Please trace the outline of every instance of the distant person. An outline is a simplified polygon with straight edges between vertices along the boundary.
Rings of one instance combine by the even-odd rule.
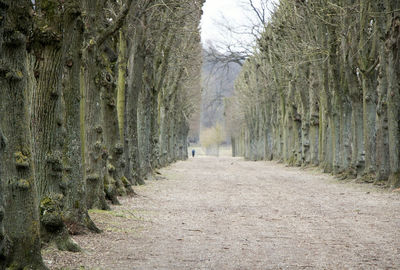
[[[192,149],[192,157],[196,156],[195,155],[195,149]]]

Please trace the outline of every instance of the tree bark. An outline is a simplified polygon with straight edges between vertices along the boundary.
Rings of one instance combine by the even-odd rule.
[[[102,9],[103,5],[99,2],[91,0],[86,0],[82,2],[83,11],[87,14],[84,18],[85,28],[83,44],[81,72],[81,89],[84,99],[83,113],[84,117],[84,122],[82,126],[84,133],[83,139],[85,177],[87,192],[86,202],[89,209],[93,208],[102,209],[110,209],[105,199],[104,186],[104,179],[106,171],[106,163],[108,156],[108,150],[105,146],[103,121],[103,112],[101,109],[101,87],[100,83],[101,77],[101,70],[98,65],[99,49],[95,41],[100,22],[98,17],[101,17],[103,13]]]
[[[126,148],[125,149],[126,120],[127,116],[126,105],[126,86],[127,72],[128,58],[127,49],[126,30],[121,29],[119,34],[118,53],[118,72],[117,95],[117,105],[118,121],[120,141],[122,147],[122,156],[120,157],[120,161],[117,165],[116,171],[118,175],[117,183],[122,182],[123,186],[119,187],[117,191],[120,196],[127,194],[134,194],[131,183],[127,178],[125,174],[127,165],[128,167]]]
[[[343,89],[340,84],[341,80],[339,69],[339,60],[337,56],[338,50],[337,30],[336,26],[329,26],[327,27],[329,58],[328,62],[329,74],[328,72],[329,80],[329,97],[332,98],[332,101],[328,100],[331,104],[331,112],[329,121],[330,125],[329,132],[332,139],[331,143],[332,145],[330,150],[328,151],[332,150],[332,158],[330,162],[332,162],[332,172],[337,175],[343,171],[341,159],[342,140],[341,131],[341,118],[343,114],[343,105],[344,101],[343,94],[344,94]],[[336,22],[332,20],[332,23],[336,23]]]
[[[128,75],[126,92],[127,90],[127,99],[126,103],[127,117],[126,129],[125,146],[127,158],[126,157],[127,163],[125,175],[128,177],[133,184],[144,184],[144,183],[140,169],[138,131],[138,102],[139,94],[143,86],[143,79],[142,75],[145,67],[145,63],[146,55],[144,43],[144,30],[142,25],[138,24],[136,27],[134,38],[130,43],[128,50],[129,50]]]
[[[310,102],[309,100],[310,106],[310,161],[313,166],[318,166],[319,164],[318,151],[319,153],[319,98],[318,91],[319,83],[318,85],[317,75],[315,71],[315,65],[311,66],[309,80],[310,82],[309,87],[310,95],[309,93]]]
[[[398,81],[400,80],[400,57],[399,53],[400,45],[400,12],[398,12],[400,5],[399,1],[387,0],[386,3],[387,7],[391,11],[388,16],[388,20],[390,24],[388,39],[386,41],[386,46],[388,53],[388,65],[387,69],[388,87],[388,91],[387,95],[388,99],[388,122],[389,144],[390,168],[389,185],[394,188],[400,186],[400,109],[400,89]]]
[[[5,269],[6,258],[9,252],[8,247],[9,246],[8,239],[5,233],[4,228],[4,217],[5,213],[4,204],[4,188],[3,190],[4,183],[2,173],[0,169],[0,269]],[[4,26],[5,18],[8,6],[4,1],[0,1],[0,48],[2,48],[3,44],[4,30]],[[0,155],[6,146],[6,139],[2,131],[0,125]],[[0,87],[3,87],[3,82],[0,76],[0,81],[1,85]],[[1,169],[1,162],[0,167]]]
[[[70,239],[63,217],[64,205],[64,199],[68,192],[63,181],[63,175],[64,167],[62,153],[64,145],[65,128],[64,123],[64,107],[62,103],[62,46],[63,40],[62,33],[57,29],[63,29],[62,16],[55,2],[51,5],[42,1],[36,1],[36,14],[33,40],[31,44],[35,56],[33,70],[35,84],[33,88],[31,121],[33,148],[33,156],[40,211],[41,232],[42,240],[46,242],[54,241],[60,250],[79,251],[79,247]]]
[[[123,154],[123,146],[120,140],[118,121],[117,104],[117,89],[115,86],[115,74],[112,68],[116,63],[114,62],[118,59],[113,59],[115,55],[111,47],[111,45],[107,44],[101,53],[101,60],[99,64],[100,70],[100,76],[99,80],[101,92],[101,109],[102,121],[104,129],[104,143],[105,147],[108,151],[107,164],[106,163],[107,168],[104,177],[104,191],[106,195],[106,198],[114,204],[120,204],[117,197],[118,191],[125,188],[122,182],[123,173],[122,170],[121,165]]]
[[[80,1],[76,0],[65,0],[64,22],[65,28],[63,40],[67,41],[62,43],[62,56],[63,74],[62,78],[63,96],[65,129],[63,149],[63,164],[64,168],[63,175],[63,183],[64,187],[67,192],[65,196],[64,217],[68,230],[72,234],[77,234],[81,233],[87,228],[95,232],[100,232],[89,216],[86,201],[86,182],[84,178],[83,150],[82,145],[81,123],[83,123],[81,112],[81,108],[84,104],[83,94],[80,90],[81,50],[83,43],[83,39],[84,25],[80,16],[81,10],[80,5]]]
[[[388,57],[384,42],[380,41],[385,39],[386,29],[390,29],[387,24],[386,17],[377,17],[377,34],[380,38],[379,45],[379,62],[378,69],[379,67],[377,93],[378,97],[376,123],[376,164],[377,169],[375,183],[386,183],[390,174],[390,156],[388,128],[388,96],[387,98],[388,90],[388,76],[387,78]],[[387,11],[382,3],[383,8],[382,11]]]
[[[360,0],[360,32],[359,51],[360,49],[359,63],[361,75],[361,83],[363,94],[363,128],[365,156],[365,167],[364,172],[366,180],[372,178],[374,179],[376,170],[376,110],[377,94],[376,89],[377,73],[375,69],[377,58],[377,35],[370,36],[368,32],[370,27],[377,30],[376,21],[374,21],[373,26],[370,25],[372,20],[370,13],[373,9],[372,6],[374,1],[370,0]]]
[[[37,195],[32,157],[31,136],[29,125],[29,100],[28,86],[29,76],[28,70],[27,37],[32,26],[31,9],[31,1],[15,1],[7,0],[2,2],[1,6],[7,10],[4,22],[3,42],[0,51],[1,62],[0,67],[0,121],[1,139],[0,162],[1,184],[3,188],[5,200],[4,226],[5,231],[11,242],[10,247],[11,254],[7,254],[6,262],[7,266],[17,269],[29,268],[34,269],[47,269],[43,264],[40,252],[39,217]]]

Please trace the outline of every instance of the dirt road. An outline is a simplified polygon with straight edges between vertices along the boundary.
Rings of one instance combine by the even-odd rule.
[[[323,175],[312,170],[303,170],[274,163],[258,162],[247,162],[237,158],[225,157],[197,157],[185,162],[179,162],[160,171],[165,179],[148,181],[147,185],[135,188],[140,197],[120,199],[124,205],[115,207],[113,212],[91,211],[91,216],[104,232],[99,235],[91,234],[74,237],[83,249],[83,253],[77,254],[56,251],[52,248],[45,249],[44,258],[51,269],[85,269],[400,269],[400,195],[365,185],[340,182],[327,175]]]

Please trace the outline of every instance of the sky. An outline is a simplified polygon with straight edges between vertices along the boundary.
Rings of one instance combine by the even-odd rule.
[[[203,14],[201,24],[202,41],[205,47],[210,40],[214,43],[219,42],[229,42],[233,43],[238,40],[245,41],[245,43],[252,43],[255,38],[250,35],[240,35],[230,34],[221,24],[227,25],[227,21],[230,26],[237,30],[245,30],[246,27],[242,26],[249,26],[257,22],[255,13],[250,11],[249,0],[206,0],[206,1],[203,7]],[[266,2],[266,0],[253,0],[254,4],[259,7],[261,2]]]
[[[201,23],[202,31],[202,39],[204,43],[207,40],[215,40],[221,38],[221,32],[220,34],[221,27],[219,27],[217,23],[223,20],[223,16],[229,19],[237,21],[241,21],[245,20],[245,19],[241,11],[241,7],[239,5],[241,0],[206,0],[206,1],[203,7],[203,15]]]

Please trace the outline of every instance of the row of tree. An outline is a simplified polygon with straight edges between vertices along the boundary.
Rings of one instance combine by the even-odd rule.
[[[375,1],[371,0],[318,0],[312,1],[296,0],[281,0],[271,17],[258,41],[253,56],[247,59],[236,82],[235,97],[231,99],[227,113],[230,117],[234,155],[243,155],[250,160],[271,159],[281,160],[295,166],[308,165],[320,166],[326,171],[346,177],[361,177],[364,181],[400,186],[400,14],[400,2],[396,0]]]
[[[40,254],[41,242],[53,242],[62,250],[79,251],[79,247],[68,236],[89,230],[100,232],[87,213],[90,208],[109,209],[107,200],[117,204],[117,196],[133,194],[132,185],[140,184],[158,168],[180,159],[187,159],[187,140],[189,120],[194,107],[192,98],[200,92],[201,51],[199,26],[203,0],[115,0],[111,1],[99,0],[0,0],[0,269],[46,269]]]

